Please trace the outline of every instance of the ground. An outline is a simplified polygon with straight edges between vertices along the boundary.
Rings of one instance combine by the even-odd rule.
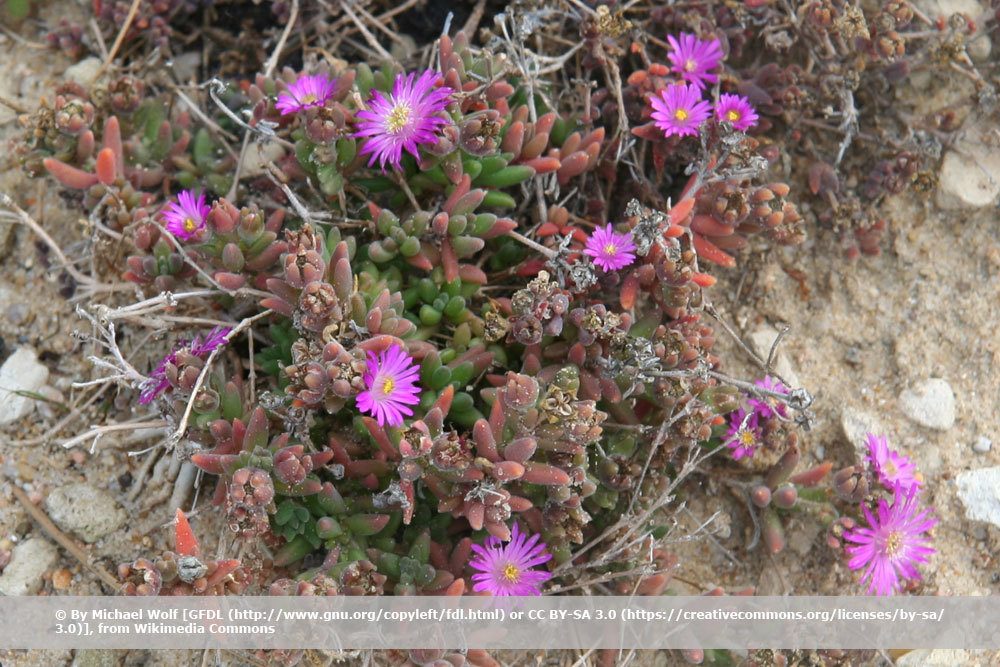
[[[1000,465],[1000,338],[996,332],[997,304],[1000,300],[1000,241],[996,208],[992,205],[974,210],[938,210],[933,197],[905,194],[886,203],[889,223],[881,257],[844,258],[836,234],[813,226],[805,245],[781,249],[757,247],[741,256],[739,267],[724,273],[710,295],[723,317],[745,338],[765,326],[790,328],[778,348],[802,385],[814,395],[814,428],[804,436],[804,462],[834,461],[834,471],[857,461],[856,448],[843,428],[845,414],[874,420],[897,447],[914,458],[927,481],[927,499],[941,521],[935,531],[937,552],[926,571],[922,594],[987,595],[1000,593],[997,556],[1000,551],[1000,528],[968,520],[954,480],[963,471]],[[72,332],[83,325],[62,293],[47,252],[28,230],[0,219],[0,361],[20,346],[31,345],[50,372],[45,393],[53,403],[40,403],[32,416],[7,427],[0,439],[0,553],[27,538],[43,535],[11,494],[14,483],[37,502],[53,490],[81,480],[108,491],[130,513],[128,527],[87,547],[106,570],[168,540],[170,471],[167,460],[160,461],[138,497],[133,487],[146,458],[129,455],[144,445],[134,439],[110,437],[67,450],[57,444],[102,417],[89,411],[55,434],[48,429],[68,413],[59,405],[75,396],[70,383],[91,376]],[[760,594],[857,594],[860,589],[815,522],[795,519],[788,527],[789,547],[776,557],[745,549],[752,528],[745,507],[723,488],[699,495],[689,488],[690,503],[680,517],[693,528],[717,513],[706,535],[674,546],[680,558],[672,591],[695,594],[717,585],[730,590],[752,587]],[[1,96],[31,109],[51,88],[52,77],[71,64],[67,59],[7,33],[0,35],[0,88]],[[0,162],[0,191],[15,195],[65,250],[73,251],[84,237],[76,213],[51,192],[44,180],[28,181],[5,150]],[[956,421],[948,430],[931,430],[905,416],[899,396],[926,378],[943,378],[956,397]],[[110,592],[70,554],[60,549],[57,561],[42,574],[41,594],[90,595]],[[731,374],[750,378],[760,373],[733,341],[720,332],[718,346]],[[74,657],[68,651],[5,655],[0,652],[2,664],[67,665]],[[126,664],[184,664],[201,662],[202,655],[133,653],[123,657]],[[5,145],[21,132],[12,112],[0,105],[0,142]],[[193,523],[211,551],[220,531],[196,515]],[[999,664],[1000,653],[965,654],[967,664]],[[538,664],[572,664],[576,656],[538,657]],[[102,664],[107,655],[76,654],[77,664]],[[674,656],[640,655],[649,664],[673,664]],[[987,452],[975,452],[972,445],[984,437],[995,443]],[[510,655],[508,664],[529,664],[522,655]]]

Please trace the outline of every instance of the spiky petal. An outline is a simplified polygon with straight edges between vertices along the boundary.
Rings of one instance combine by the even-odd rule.
[[[612,226],[609,222],[604,228],[598,227],[588,239],[583,253],[593,258],[594,264],[609,272],[618,270],[632,264],[636,258],[634,252],[636,248],[633,242],[631,231],[621,234],[614,231]]]
[[[367,109],[358,111],[355,115],[359,121],[354,137],[366,139],[361,150],[361,155],[370,155],[368,166],[378,163],[384,171],[389,164],[398,171],[401,167],[402,151],[406,151],[415,157],[419,157],[418,146],[436,143],[438,130],[450,121],[440,113],[447,107],[453,91],[447,87],[435,87],[440,75],[432,70],[427,70],[418,76],[416,72],[397,75],[391,93],[388,97],[379,91],[373,90]]]
[[[718,67],[723,58],[723,54],[720,41],[716,38],[708,41],[699,40],[695,35],[688,33],[681,33],[678,38],[670,34],[667,38],[671,48],[668,56],[673,66],[672,70],[699,90],[704,89],[707,83],[713,83],[718,81],[718,76],[710,72]]]
[[[175,237],[186,242],[194,237],[205,226],[206,220],[211,208],[206,202],[205,193],[200,194],[196,199],[193,190],[184,190],[179,193],[175,201],[169,202],[162,212],[162,216],[166,222],[166,229]]]
[[[734,94],[724,94],[720,95],[715,108],[716,117],[721,122],[728,122],[734,129],[744,132],[756,125],[759,118],[755,110],[746,97]]]
[[[736,460],[746,457],[752,457],[762,441],[757,413],[740,409],[730,414],[730,426],[725,443],[726,447],[732,450],[732,457]]]
[[[336,90],[336,80],[328,77],[324,74],[311,75],[301,74],[294,83],[288,85],[287,90],[279,95],[275,105],[282,115],[288,115],[311,108],[323,106],[330,98]]]
[[[227,337],[232,330],[231,327],[217,326],[203,336],[199,335],[189,342],[185,340],[179,341],[173,350],[162,359],[143,385],[138,402],[142,405],[148,404],[170,387],[170,383],[167,378],[167,365],[176,363],[178,353],[186,348],[190,354],[204,359],[216,349],[227,343]]]
[[[405,416],[411,416],[414,412],[407,406],[419,403],[419,388],[416,384],[419,373],[419,367],[410,356],[405,353],[400,345],[394,345],[377,355],[370,351],[367,355],[367,368],[363,378],[367,389],[359,393],[356,400],[358,409],[374,416],[379,425],[401,426]]]
[[[877,479],[884,487],[891,489],[898,486],[905,491],[920,487],[922,483],[914,463],[907,457],[889,449],[886,437],[870,433],[866,434],[869,451],[867,458]]]
[[[920,508],[918,504],[918,489],[912,486],[907,492],[897,485],[891,506],[883,499],[879,499],[874,513],[865,505],[861,506],[867,525],[844,532],[844,538],[852,544],[845,548],[851,557],[847,565],[853,570],[862,570],[861,583],[867,583],[869,593],[880,595],[889,595],[899,591],[901,587],[901,580],[922,578],[916,566],[926,562],[935,550],[929,546],[931,538],[925,534],[937,524],[927,508]]]
[[[504,546],[496,536],[489,536],[483,545],[473,545],[472,549],[475,555],[469,562],[470,567],[478,572],[471,577],[474,582],[473,590],[479,592],[488,592],[495,596],[541,596],[541,585],[553,576],[547,571],[533,569],[548,562],[553,556],[545,551],[546,545],[540,541],[540,535],[536,534],[529,537],[520,531],[519,525],[515,523],[512,530],[511,541]]]
[[[711,108],[708,102],[702,100],[700,91],[694,85],[680,84],[673,84],[650,98],[650,103],[654,110],[651,115],[657,127],[664,132],[665,136],[698,136],[700,126],[711,116]]]

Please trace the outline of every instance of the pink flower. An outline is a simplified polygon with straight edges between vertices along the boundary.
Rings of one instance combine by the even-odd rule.
[[[673,135],[682,136],[698,136],[700,125],[710,117],[711,111],[709,103],[701,99],[700,92],[696,87],[684,84],[674,84],[663,90],[659,94],[651,97],[650,102],[654,110],[651,115],[657,127],[663,131],[667,138]]]
[[[635,260],[635,252],[636,247],[632,241],[631,231],[621,234],[614,232],[610,223],[604,228],[598,227],[588,239],[583,253],[592,257],[595,264],[608,272],[618,270],[632,264]]]
[[[206,219],[211,209],[206,202],[205,193],[200,194],[196,200],[194,194],[191,190],[186,190],[179,193],[176,201],[170,201],[161,213],[166,222],[166,229],[177,238],[186,241],[194,237],[205,225]]]
[[[417,78],[417,73],[399,74],[395,80],[391,94],[387,97],[379,91],[373,91],[366,110],[360,110],[355,115],[359,120],[355,138],[367,138],[361,150],[361,154],[370,154],[369,167],[378,162],[384,171],[387,165],[400,170],[403,149],[419,159],[418,145],[437,143],[436,131],[449,122],[447,118],[440,115],[449,102],[453,91],[447,87],[434,88],[440,74],[428,69]]]
[[[279,95],[275,105],[282,115],[292,114],[310,108],[321,107],[326,103],[336,90],[336,80],[328,78],[325,74],[309,75],[301,74],[294,83],[288,85],[287,90]]]
[[[759,118],[753,107],[745,97],[733,94],[721,94],[715,108],[716,116],[719,121],[729,123],[734,129],[744,132],[756,125]]]
[[[730,414],[730,426],[725,445],[732,450],[732,456],[735,461],[745,457],[752,457],[761,443],[761,434],[759,429],[758,416],[755,412],[748,412],[742,408]]]
[[[476,545],[471,546],[475,556],[468,565],[479,572],[471,577],[474,582],[473,590],[479,592],[486,591],[495,596],[541,596],[541,585],[552,577],[548,571],[531,569],[552,560],[552,555],[545,551],[545,544],[540,542],[540,537],[537,533],[528,539],[515,522],[512,530],[511,541],[505,546],[501,546],[500,540],[494,536],[487,538],[484,546]]]
[[[678,39],[671,35],[667,37],[671,49],[668,56],[673,65],[672,70],[677,73],[699,90],[703,89],[707,82],[715,83],[719,77],[709,72],[720,65],[723,58],[720,40],[703,41],[696,38],[693,34],[681,33]]]
[[[138,402],[142,405],[149,404],[159,395],[166,391],[171,386],[166,374],[167,366],[176,363],[178,353],[186,348],[191,355],[205,359],[215,350],[228,342],[226,337],[233,330],[229,327],[218,326],[209,331],[204,337],[196,336],[190,343],[183,340],[179,341],[173,350],[163,358],[143,385]]]
[[[379,425],[399,426],[403,424],[404,416],[412,416],[413,410],[406,406],[418,404],[420,390],[416,383],[420,369],[399,345],[394,345],[376,356],[372,351],[367,353],[367,369],[363,377],[367,389],[359,393],[356,400],[358,409],[375,417]]]
[[[208,332],[204,337],[196,336],[189,345],[190,353],[203,358],[227,342],[226,338],[232,330],[232,327],[218,326]]]
[[[783,417],[787,417],[787,406],[776,399],[772,398],[762,398],[750,397],[747,401],[756,415],[761,419],[768,419],[777,415]],[[755,386],[767,390],[777,393],[786,395],[789,393],[789,389],[779,381],[769,376],[765,376],[764,378],[755,382]]]
[[[917,488],[921,486],[922,480],[917,473],[915,464],[908,458],[888,448],[887,439],[883,436],[877,436],[868,432],[867,441],[869,452],[867,458],[879,482],[888,489],[892,489],[898,486],[904,491],[908,491],[912,488]]]
[[[863,569],[861,583],[868,583],[868,592],[880,595],[887,595],[900,591],[901,579],[921,579],[920,574],[916,568],[918,563],[926,563],[928,557],[935,552],[929,545],[930,537],[924,534],[936,525],[937,520],[929,515],[929,510],[919,508],[917,504],[917,487],[911,487],[908,492],[896,486],[891,507],[884,499],[879,499],[874,515],[867,506],[861,505],[868,526],[856,528],[844,533],[844,538],[853,544],[846,547],[847,552],[851,557],[847,565],[853,570]]]

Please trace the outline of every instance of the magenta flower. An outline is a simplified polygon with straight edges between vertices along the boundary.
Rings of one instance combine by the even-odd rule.
[[[216,349],[227,343],[226,336],[233,330],[229,327],[218,326],[209,331],[205,336],[196,336],[190,343],[184,340],[179,341],[173,350],[163,358],[143,385],[138,402],[142,405],[148,404],[170,387],[170,383],[166,375],[167,366],[176,363],[178,353],[186,349],[190,354],[204,359]]]
[[[205,193],[200,194],[196,200],[194,194],[191,190],[186,190],[179,193],[176,201],[169,202],[161,213],[166,222],[166,229],[177,238],[186,241],[195,236],[205,225],[207,216],[212,208],[206,203]]]
[[[896,486],[892,506],[880,498],[874,515],[867,506],[861,505],[868,526],[856,528],[844,533],[844,538],[853,544],[846,547],[847,552],[851,557],[847,565],[853,570],[863,569],[861,582],[868,584],[868,592],[880,595],[887,595],[900,591],[901,579],[920,579],[920,574],[916,568],[917,563],[926,563],[928,557],[935,552],[929,545],[930,537],[924,534],[936,525],[937,520],[929,515],[929,510],[919,508],[917,504],[917,487],[911,487],[908,492]]]
[[[448,119],[439,114],[447,107],[453,91],[447,87],[434,88],[440,74],[428,69],[417,78],[417,73],[400,74],[396,77],[391,94],[387,97],[374,89],[367,110],[359,110],[355,115],[359,120],[355,138],[367,138],[361,150],[361,154],[371,154],[368,166],[373,166],[377,161],[384,171],[388,164],[400,170],[403,149],[415,157],[419,157],[418,145],[435,143],[437,130],[448,123]]]
[[[157,396],[161,394],[169,388],[170,384],[166,377],[166,368],[168,364],[174,364],[176,361],[176,349],[163,358],[146,381],[142,385],[142,390],[138,401],[140,405],[146,405],[152,402]]]
[[[487,537],[484,546],[476,545],[471,546],[475,556],[468,565],[479,572],[471,576],[474,583],[473,590],[479,592],[486,591],[495,596],[541,596],[541,585],[553,576],[547,571],[531,569],[552,560],[552,555],[545,551],[546,544],[540,542],[540,537],[537,533],[528,539],[515,522],[512,531],[511,541],[506,546],[501,546],[501,541],[494,536]]]
[[[731,449],[733,459],[738,460],[745,457],[752,457],[762,441],[757,414],[741,408],[730,415],[730,425],[725,446]]]
[[[673,135],[682,136],[698,136],[700,125],[710,117],[711,111],[709,103],[701,99],[701,94],[696,87],[684,84],[674,84],[663,90],[659,94],[651,97],[650,102],[654,110],[651,116],[654,120],[657,127],[663,131],[667,138]]]
[[[595,264],[608,272],[618,270],[632,264],[636,258],[634,252],[636,248],[632,240],[631,231],[621,234],[614,232],[610,223],[604,228],[598,227],[588,239],[583,253],[592,257]]]
[[[336,80],[328,78],[325,74],[309,75],[301,74],[294,83],[288,85],[287,90],[279,95],[275,105],[282,115],[286,115],[312,108],[323,106],[330,98],[336,90]]]
[[[232,327],[218,326],[208,332],[204,337],[196,336],[189,345],[190,354],[201,357],[205,357],[219,347],[227,343],[226,337],[231,333]]]
[[[703,89],[708,81],[712,83],[718,81],[718,76],[709,72],[719,66],[723,58],[723,54],[720,41],[716,39],[709,41],[703,41],[696,38],[693,34],[681,33],[678,39],[671,35],[667,37],[669,43],[671,47],[669,58],[673,65],[672,70],[677,73],[699,90]]]
[[[404,416],[412,416],[413,410],[406,406],[418,404],[420,390],[416,383],[420,369],[399,345],[394,345],[378,355],[372,352],[367,353],[367,369],[363,377],[367,389],[359,393],[356,400],[358,409],[375,417],[379,425],[399,426],[403,424]]]
[[[787,417],[787,406],[774,398],[764,398],[750,397],[747,401],[756,415],[761,419],[768,419],[776,416]],[[755,382],[755,386],[767,390],[781,394],[788,394],[789,390],[784,384],[770,376],[765,376],[764,378]]]
[[[887,439],[883,436],[877,436],[868,432],[867,441],[869,452],[867,458],[879,482],[889,490],[899,486],[904,492],[921,486],[922,480],[916,470],[916,466],[909,458],[889,449]]]
[[[759,118],[753,107],[745,97],[733,94],[721,94],[715,108],[717,120],[729,123],[734,129],[744,132],[756,125]]]

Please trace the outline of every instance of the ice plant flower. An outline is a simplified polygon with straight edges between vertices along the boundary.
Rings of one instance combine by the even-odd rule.
[[[633,263],[636,257],[634,253],[637,247],[633,244],[631,231],[623,234],[615,233],[610,223],[604,228],[598,227],[588,239],[583,253],[593,258],[594,264],[609,272],[619,270]]]
[[[166,229],[177,238],[186,241],[191,239],[205,226],[206,220],[211,208],[206,202],[205,193],[200,194],[196,199],[192,190],[184,190],[179,193],[175,201],[169,202],[163,211],[162,215],[166,222]]]
[[[232,327],[218,326],[208,332],[204,337],[196,336],[192,341],[189,346],[190,353],[203,358],[227,342],[226,338],[232,330]]]
[[[367,138],[361,150],[361,155],[370,155],[368,167],[378,162],[384,171],[387,165],[400,170],[403,149],[415,157],[419,157],[418,145],[436,143],[436,131],[450,121],[441,114],[449,102],[453,91],[447,87],[434,87],[440,75],[432,70],[427,70],[417,77],[417,73],[399,74],[396,78],[391,93],[388,97],[379,91],[373,91],[367,109],[358,111],[355,115],[359,122],[354,138]]]
[[[204,337],[198,335],[190,342],[180,340],[173,350],[162,359],[143,385],[138,402],[142,405],[148,404],[170,387],[166,374],[167,365],[176,363],[178,353],[186,348],[190,354],[204,359],[216,349],[227,343],[226,336],[233,330],[229,327],[218,326],[212,329]]]
[[[414,412],[407,406],[419,403],[420,390],[416,383],[419,373],[419,367],[410,356],[405,353],[400,345],[394,345],[377,355],[370,351],[367,355],[367,368],[363,378],[367,390],[359,393],[356,400],[358,409],[375,417],[379,425],[399,426],[403,424],[404,416],[411,416]]]
[[[763,397],[764,398],[750,397],[747,402],[751,407],[754,413],[761,419],[768,419],[776,416],[787,417],[787,406],[776,399]],[[789,390],[784,384],[770,376],[765,376],[764,378],[755,382],[755,386],[765,390],[781,394],[788,395]]]
[[[916,470],[915,464],[907,457],[888,448],[887,439],[883,436],[877,436],[868,432],[867,441],[869,452],[867,458],[879,482],[889,490],[899,486],[904,492],[921,486],[922,480]]]
[[[744,132],[756,125],[759,118],[753,107],[745,97],[738,95],[725,93],[720,95],[719,99],[715,107],[716,116],[719,121],[728,122],[734,129]]]
[[[699,128],[711,115],[711,108],[708,102],[701,99],[700,91],[695,86],[684,84],[674,84],[651,97],[650,102],[654,110],[651,115],[657,127],[664,132],[665,136],[698,136]]]
[[[545,551],[546,545],[541,542],[538,534],[527,537],[515,522],[512,530],[511,541],[504,546],[496,536],[489,536],[483,545],[473,545],[472,549],[475,555],[468,563],[477,573],[472,575],[474,591],[481,592],[486,591],[495,596],[541,596],[541,585],[552,577],[548,571],[532,569],[551,560],[553,556]]]
[[[667,38],[671,48],[668,57],[673,65],[672,70],[677,73],[699,90],[705,88],[706,82],[713,83],[718,81],[718,76],[710,72],[721,64],[723,54],[720,41],[716,38],[709,41],[699,40],[695,35],[688,33],[681,33],[679,39],[670,34]]]
[[[328,77],[324,74],[311,75],[301,74],[294,83],[288,85],[287,90],[279,95],[275,105],[282,115],[288,115],[311,108],[320,107],[326,103],[336,90],[336,80]]]
[[[758,415],[754,412],[749,412],[741,408],[730,414],[730,426],[725,444],[732,452],[733,459],[738,460],[745,457],[752,457],[761,442],[761,435],[758,423]]]
[[[846,551],[851,557],[847,565],[853,570],[863,569],[861,583],[868,583],[868,592],[879,595],[887,595],[900,591],[901,579],[921,579],[916,564],[927,562],[927,558],[935,551],[929,545],[931,538],[925,534],[936,525],[937,520],[929,515],[929,510],[918,506],[918,489],[912,486],[908,491],[896,486],[892,506],[883,499],[879,499],[874,514],[866,505],[861,506],[868,525],[845,532],[843,537],[852,544],[847,546]]]

